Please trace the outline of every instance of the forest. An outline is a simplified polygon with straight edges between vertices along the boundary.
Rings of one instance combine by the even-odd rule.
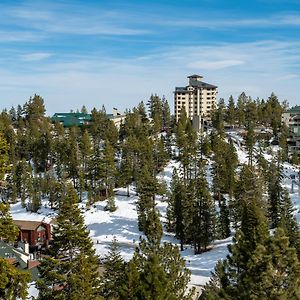
[[[0,239],[10,244],[16,240],[17,232],[10,213],[10,205],[20,202],[23,208],[30,212],[38,212],[45,198],[49,207],[58,213],[53,230],[53,242],[43,255],[39,268],[39,280],[35,283],[39,293],[37,299],[175,299],[195,299],[195,289],[189,285],[191,273],[180,253],[187,244],[192,247],[195,255],[210,251],[213,241],[233,237],[227,258],[218,262],[209,282],[204,287],[199,299],[300,299],[300,232],[289,193],[282,185],[283,173],[282,162],[288,162],[296,166],[300,163],[298,153],[289,154],[287,145],[288,129],[281,121],[281,116],[288,106],[286,102],[282,102],[272,93],[267,100],[251,98],[243,92],[236,101],[231,96],[226,103],[222,98],[201,132],[195,132],[183,109],[177,124],[171,114],[168,101],[153,94],[146,103],[141,102],[132,109],[127,111],[124,123],[118,128],[107,117],[105,108],[91,110],[92,122],[86,126],[66,128],[47,117],[43,97],[34,94],[25,104],[0,112]],[[131,260],[127,261],[120,255],[118,241],[114,239],[104,260],[99,260],[78,205],[87,194],[86,211],[100,201],[106,201],[105,209],[111,213],[117,209],[114,199],[116,187],[125,187],[129,198],[129,186],[134,186],[138,199],[136,206],[139,230],[145,235],[141,238]],[[0,299],[26,299],[28,282],[32,280],[29,274],[15,268],[0,257]],[[227,133],[226,128],[243,129],[243,146],[247,154],[247,163],[241,164],[238,158],[236,145]],[[174,170],[170,187],[156,178],[170,160],[178,161],[180,168]],[[155,200],[158,194],[167,202],[166,218],[163,222]],[[277,141],[279,149],[270,162],[263,154],[273,141]],[[179,240],[179,246],[162,241],[163,230],[172,234]],[[266,133],[258,132],[257,128],[270,129]]]

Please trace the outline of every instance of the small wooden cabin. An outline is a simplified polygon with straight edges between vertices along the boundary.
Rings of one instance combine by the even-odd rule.
[[[51,228],[50,224],[39,221],[16,220],[14,220],[14,224],[20,229],[18,239],[20,241],[26,242],[29,244],[30,252],[34,252],[41,249],[42,248],[47,248],[51,239]]]

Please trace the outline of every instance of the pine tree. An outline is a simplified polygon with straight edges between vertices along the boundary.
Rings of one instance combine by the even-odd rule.
[[[30,273],[19,270],[12,265],[4,258],[0,258],[0,299],[7,300],[13,300],[20,299],[24,300],[27,299],[28,291],[27,293],[28,286],[28,282],[29,284],[31,278]]]
[[[235,124],[236,116],[235,105],[234,100],[232,96],[232,94],[229,98],[228,103],[226,116],[225,120],[232,126]]]
[[[213,126],[216,130],[219,135],[223,136],[224,134],[224,122],[226,117],[225,114],[225,108],[224,99],[221,98],[219,101],[217,109],[213,112],[212,120],[212,124]]]
[[[68,176],[72,179],[73,185],[76,189],[77,185],[77,181],[79,173],[79,145],[77,140],[78,136],[77,128],[73,127],[71,127],[69,135],[67,141],[67,147],[66,151],[67,157],[67,168]]]
[[[163,230],[162,225],[159,218],[159,213],[154,207],[147,212],[147,218],[144,231],[146,236],[149,243],[155,245],[159,245],[160,242],[163,234]]]
[[[158,191],[158,183],[156,178],[151,174],[149,170],[149,166],[145,164],[142,169],[141,174],[140,172],[139,179],[137,189],[139,196],[138,203],[137,201],[138,222],[139,230],[144,231],[146,230],[148,221],[148,215],[150,211],[155,209],[155,196]]]
[[[190,276],[190,271],[186,269],[185,262],[181,256],[177,247],[169,243],[159,246],[159,244],[154,245],[144,240],[142,240],[134,255],[133,259],[129,262],[126,273],[132,275],[128,278],[135,280],[137,284],[129,283],[134,288],[128,289],[122,289],[123,293],[121,299],[143,299],[147,300],[174,299],[191,300],[193,296],[194,291],[187,288]],[[131,271],[128,273],[129,267]]]
[[[9,242],[13,242],[16,240],[19,230],[15,224],[14,226],[13,220],[10,213],[10,208],[9,204],[1,203],[0,201],[0,240],[3,240]]]
[[[257,199],[259,205],[264,212],[267,210],[267,204],[265,200],[262,195],[263,195],[264,189],[263,182],[261,174],[255,167],[247,165],[243,165],[243,166],[240,172],[239,179],[236,186],[234,196],[230,201],[230,205],[231,219],[235,228],[239,227],[242,220],[242,212],[244,203],[248,203],[252,201],[251,199],[253,198]]]
[[[280,222],[280,210],[282,195],[282,189],[281,182],[282,180],[281,167],[279,162],[276,163],[274,160],[270,163],[269,167],[268,182],[268,194],[269,214],[270,224],[271,228],[274,228],[278,226]]]
[[[199,254],[203,251],[206,251],[209,245],[214,238],[215,234],[215,206],[209,191],[208,186],[203,170],[202,169],[193,183],[194,190],[193,201],[194,199],[193,208],[193,224],[192,228],[193,236],[193,242],[194,246],[195,254]]]
[[[219,208],[220,208],[219,214],[217,222],[217,231],[218,237],[219,239],[223,239],[229,237],[231,232],[230,231],[230,221],[229,210],[228,206],[224,197],[222,197],[221,200]]]
[[[269,252],[271,255],[271,262],[269,268],[269,276],[268,281],[269,285],[269,289],[266,291],[268,299],[300,299],[300,263],[297,257],[295,248],[290,246],[288,237],[284,235],[284,230],[279,227],[276,231],[274,236],[271,239]]]
[[[284,110],[284,109],[283,105],[281,105],[277,97],[273,92],[268,99],[266,104],[267,118],[270,126],[272,127],[274,136],[277,136],[279,129],[281,125],[281,116]]]
[[[140,279],[140,271],[137,264],[135,257],[132,258],[126,265],[125,271],[123,275],[123,280],[120,286],[119,287],[119,295],[121,300],[136,300],[140,299],[139,296],[141,292],[140,292],[142,288],[142,283]]]
[[[285,161],[288,160],[288,145],[287,141],[289,134],[289,129],[288,127],[285,123],[281,125],[279,139],[279,146],[281,147],[282,151],[283,160]]]
[[[257,205],[255,198],[251,197],[251,202],[243,202],[241,229],[237,231],[233,239],[233,244],[229,246],[229,250],[230,254],[224,262],[219,264],[215,274],[210,282],[206,287],[208,297],[203,296],[202,299],[212,299],[212,295],[216,295],[215,299],[254,299],[248,294],[256,291],[264,273],[263,272],[267,267],[267,263],[264,257],[267,254],[265,244],[269,237],[265,219],[260,209]],[[255,255],[256,259],[253,264],[252,257]]]
[[[183,250],[183,246],[186,240],[186,228],[184,220],[184,214],[185,204],[188,200],[188,194],[186,188],[186,187],[181,181],[177,181],[174,190],[173,195],[174,193],[174,208],[175,228],[175,232],[176,236],[180,241],[180,246],[182,252]]]
[[[113,195],[113,188],[115,187],[116,175],[115,154],[115,152],[114,148],[110,145],[109,140],[106,140],[104,144],[103,152],[101,157],[102,171],[103,173],[99,176],[103,178],[103,183],[105,190],[105,197],[109,197],[109,196]]]
[[[254,153],[254,147],[256,140],[254,130],[254,124],[251,122],[250,121],[247,125],[247,134],[245,140],[245,144],[248,157],[248,163],[251,167],[253,165]]]
[[[107,205],[105,206],[105,210],[109,210],[107,211],[112,212],[116,211],[117,208],[115,202],[115,198],[114,196],[110,196],[107,200]]]
[[[170,189],[167,193],[167,204],[168,202],[166,214],[167,222],[166,227],[168,232],[175,232],[175,193],[179,178],[178,175],[177,170],[175,167],[173,170],[172,179],[170,185]]]
[[[238,98],[236,108],[237,109],[238,123],[240,127],[245,124],[245,105],[247,101],[248,98],[244,92],[243,93],[242,92]]]
[[[297,252],[298,258],[300,258],[300,232],[299,228],[298,223],[294,215],[295,210],[293,206],[292,202],[289,196],[289,191],[288,193],[287,189],[283,189],[282,199],[280,209],[280,227],[282,227],[285,231],[286,236],[289,238],[290,245],[295,248]]]
[[[255,190],[248,189],[248,193],[244,193],[245,199],[242,203],[242,219],[240,229],[237,231],[233,240],[233,244],[229,246],[229,254],[227,259],[217,265],[215,272],[210,282],[206,287],[204,292],[200,299],[239,299],[243,300],[252,299],[300,299],[300,287],[299,282],[300,278],[299,263],[296,253],[295,248],[289,246],[288,237],[284,235],[284,231],[280,228],[277,229],[274,236],[270,236],[268,228],[267,220],[260,205],[263,201],[258,198]]]
[[[93,247],[92,242],[88,235],[84,221],[79,209],[77,206],[78,198],[74,189],[70,183],[66,189],[66,194],[65,199],[61,206],[56,220],[57,222],[53,232],[53,238],[52,257],[44,259],[41,264],[40,269],[41,278],[37,284],[39,291],[39,299],[64,299],[75,300],[84,298],[87,299],[101,299],[100,294],[100,286],[98,270],[98,260]],[[86,274],[84,277],[82,272]]]
[[[90,157],[92,153],[92,144],[90,138],[90,136],[87,130],[85,130],[82,136],[81,141],[79,146],[80,148],[82,162],[82,166],[84,177],[84,181],[86,187],[87,185],[88,173],[88,169]]]
[[[117,241],[115,237],[114,237],[108,253],[104,259],[104,272],[102,276],[101,283],[101,292],[102,296],[106,299],[119,299],[120,287],[122,283],[125,270],[125,264],[123,260],[119,251]]]
[[[5,173],[9,170],[8,162],[9,156],[8,157],[9,146],[6,140],[1,132],[0,133],[0,182],[4,177]]]

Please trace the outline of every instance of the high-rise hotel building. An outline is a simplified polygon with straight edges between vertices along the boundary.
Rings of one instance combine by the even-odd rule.
[[[217,86],[210,84],[206,83],[202,81],[203,77],[198,75],[192,75],[188,77],[189,81],[189,85],[184,87],[175,87],[175,113],[176,121],[178,121],[180,114],[181,110],[185,109],[187,117],[194,121],[196,119],[200,120],[201,118],[206,119],[210,119],[210,113],[214,106],[216,106],[217,90]]]

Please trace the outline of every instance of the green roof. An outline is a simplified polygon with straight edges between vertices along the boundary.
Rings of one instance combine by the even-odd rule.
[[[66,127],[78,126],[82,126],[90,122],[92,118],[91,114],[79,113],[55,113],[52,117],[51,119],[53,122],[57,122],[62,123],[63,126]]]
[[[39,277],[38,268],[36,267],[34,267],[29,270],[27,268],[27,263],[22,260],[21,255],[22,254],[24,253],[25,254],[22,250],[18,249],[17,249],[3,241],[0,240],[0,257],[5,258],[15,258],[16,260],[16,267],[21,270],[30,272],[32,276],[32,280],[37,280]]]
[[[288,113],[299,113],[300,115],[300,106],[295,106],[287,110]]]

